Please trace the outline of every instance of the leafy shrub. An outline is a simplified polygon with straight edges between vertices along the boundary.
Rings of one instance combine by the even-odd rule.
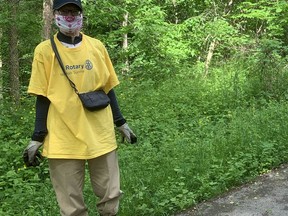
[[[203,78],[201,65],[189,70],[184,70],[168,79],[156,84],[153,80],[121,77],[122,84],[115,89],[118,97],[119,104],[126,119],[137,135],[139,141],[137,145],[119,144],[118,152],[121,170],[122,189],[124,193],[121,203],[119,215],[168,215],[226,191],[232,187],[248,181],[260,174],[288,160],[287,143],[288,129],[286,123],[288,119],[287,109],[288,103],[283,100],[270,102],[264,101],[260,103],[251,96],[246,85],[248,79],[245,68],[237,67],[237,74],[235,68],[235,64],[226,65],[221,68],[213,68],[208,78]],[[30,98],[25,98],[20,108],[15,109],[7,104],[1,104],[0,135],[2,146],[0,152],[3,156],[0,160],[0,188],[1,214],[12,215],[57,215],[59,211],[54,193],[49,178],[49,173],[46,161],[38,168],[29,168],[24,167],[21,156],[31,134],[34,122],[34,100]],[[90,214],[97,215],[95,205],[97,201],[93,194],[87,177],[84,193]]]

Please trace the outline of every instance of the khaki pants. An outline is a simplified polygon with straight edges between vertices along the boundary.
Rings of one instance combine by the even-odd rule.
[[[62,216],[88,216],[87,208],[84,202],[83,194],[83,190],[85,178],[85,166],[86,160],[64,159],[49,159],[50,176],[56,195],[60,210]],[[107,216],[116,215],[119,206],[120,192],[120,183],[118,161],[116,150],[109,153],[93,159],[87,160],[91,182],[95,195],[101,199],[97,204],[97,209],[100,215]]]

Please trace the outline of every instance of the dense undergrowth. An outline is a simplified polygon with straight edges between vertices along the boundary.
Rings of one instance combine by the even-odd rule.
[[[268,83],[269,88],[264,91],[267,83],[251,78],[251,68],[236,66],[232,64],[211,69],[207,78],[202,76],[203,69],[201,64],[193,68],[187,69],[159,82],[145,78],[134,78],[120,77],[121,85],[115,89],[123,113],[130,125],[138,136],[138,145],[119,144],[119,152],[123,196],[119,215],[127,216],[136,215],[171,215],[176,212],[196,204],[201,201],[222,193],[232,187],[248,181],[272,168],[288,161],[288,111],[288,104],[285,98],[286,71],[284,71],[276,86],[272,83],[277,77]],[[34,125],[34,98],[26,95],[22,99],[22,105],[16,109],[4,103],[1,104],[0,135],[1,144],[0,153],[0,215],[58,215],[59,211],[49,178],[49,173],[46,160],[37,168],[25,168],[21,156],[23,151],[29,140]],[[92,215],[96,215],[95,202],[97,198],[93,196],[88,179],[85,188],[86,202]]]

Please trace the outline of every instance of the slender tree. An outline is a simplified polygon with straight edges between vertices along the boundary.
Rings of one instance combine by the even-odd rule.
[[[124,33],[123,36],[123,48],[124,52],[126,52],[128,48],[128,33]],[[127,57],[125,61],[125,66],[122,71],[123,74],[127,73],[129,70],[129,61]],[[129,14],[127,11],[124,16],[123,27],[127,27],[128,23],[128,20]]]
[[[9,18],[11,21],[8,29],[9,35],[8,41],[9,45],[9,61],[10,81],[10,95],[13,101],[17,104],[20,102],[20,91],[19,70],[19,57],[17,45],[18,43],[18,32],[17,25],[15,25],[17,18],[19,0],[8,0],[7,3],[9,4],[10,8]]]
[[[51,27],[53,16],[51,8],[52,8],[52,0],[44,0],[43,3],[43,22],[44,20],[43,29],[43,37],[44,39],[48,39],[50,37],[51,31]]]

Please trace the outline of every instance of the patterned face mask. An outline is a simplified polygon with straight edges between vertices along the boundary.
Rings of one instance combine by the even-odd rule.
[[[81,30],[83,23],[83,15],[81,14],[77,16],[70,16],[72,15],[66,16],[56,14],[55,17],[55,23],[59,28],[61,32],[66,33],[74,33]]]

